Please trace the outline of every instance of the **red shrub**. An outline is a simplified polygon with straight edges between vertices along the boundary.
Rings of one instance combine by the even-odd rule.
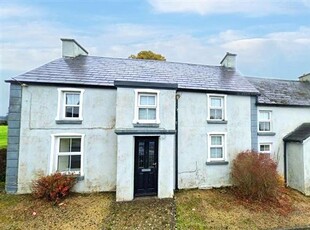
[[[70,190],[76,183],[76,178],[72,176],[64,175],[60,173],[54,173],[54,174],[46,176],[42,176],[38,179],[34,181],[33,180],[32,189],[32,193],[34,197],[48,200],[49,201],[53,201],[57,204],[61,199],[65,197],[69,194]]]
[[[280,186],[280,177],[277,171],[277,164],[266,154],[260,154],[256,152],[252,151],[246,151],[239,153],[233,162],[232,171],[231,170],[232,181],[239,195],[247,199],[260,200],[266,200],[274,198],[277,194],[279,190]]]

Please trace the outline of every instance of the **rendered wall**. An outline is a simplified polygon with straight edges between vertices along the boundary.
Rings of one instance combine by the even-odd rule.
[[[178,143],[179,157],[178,177],[179,188],[195,188],[214,187],[230,185],[230,170],[232,161],[239,152],[246,150],[251,149],[251,98],[248,96],[243,96],[227,95],[227,124],[211,124],[207,123],[207,95],[204,93],[196,93],[180,92],[179,107],[179,145]],[[227,132],[226,141],[227,139],[227,158],[228,164],[224,165],[206,165],[208,149],[207,136],[208,132]]]
[[[303,146],[301,143],[293,142],[288,142],[287,145],[287,180],[288,186],[289,186],[300,191],[304,193],[305,189],[305,185],[304,183],[305,179],[304,172],[304,167],[303,150]]]
[[[294,107],[284,107],[258,106],[258,110],[262,109],[265,110],[272,110],[272,130],[270,130],[276,134],[273,136],[258,136],[258,143],[272,143],[272,153],[271,157],[278,162],[278,170],[280,174],[284,175],[284,147],[283,138],[288,134],[294,130],[303,123],[310,121],[310,108]]]
[[[305,194],[309,196],[310,196],[310,137],[303,142],[303,147],[304,165],[304,172]]]
[[[175,90],[169,90],[159,89],[159,116],[160,122],[159,127],[154,127],[145,125],[140,127],[133,125],[135,104],[135,89],[131,88],[123,88],[119,87],[117,91],[116,126],[116,130],[123,130],[133,132],[130,134],[119,134],[117,137],[117,168],[116,197],[117,201],[126,201],[134,199],[134,138],[137,136],[159,136],[158,157],[158,198],[164,198],[173,197],[173,191],[175,183],[174,175],[175,135],[171,133],[169,134],[165,134],[166,131],[174,131],[175,127]],[[158,134],[151,134],[151,132],[158,132]],[[139,134],[139,132],[143,132],[143,134]]]
[[[48,174],[50,171],[50,165],[52,134],[76,133],[85,134],[84,153],[84,180],[80,181],[75,187],[76,191],[81,192],[104,191],[110,191],[115,190],[116,174],[116,136],[114,132],[115,118],[116,90],[106,89],[85,88],[83,106],[83,120],[82,124],[56,124],[55,120],[57,113],[58,94],[57,87],[49,86],[30,86],[23,88],[21,120],[19,164],[18,171],[18,193],[26,193],[31,191],[29,186],[38,173]]]

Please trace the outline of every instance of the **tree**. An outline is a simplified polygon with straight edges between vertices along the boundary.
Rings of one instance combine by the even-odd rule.
[[[129,58],[134,59],[146,59],[151,60],[166,61],[166,58],[160,54],[157,54],[151,51],[140,51],[137,55],[133,55],[133,54],[129,56]]]

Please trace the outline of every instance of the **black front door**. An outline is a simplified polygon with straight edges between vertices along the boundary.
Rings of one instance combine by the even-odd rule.
[[[135,137],[135,169],[134,192],[135,196],[157,195],[158,173],[158,137]]]

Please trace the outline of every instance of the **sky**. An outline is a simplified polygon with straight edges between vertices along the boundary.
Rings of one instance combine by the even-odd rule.
[[[303,74],[310,72],[310,0],[156,0],[22,0],[0,0],[0,116],[7,114],[8,100],[8,85],[4,80],[35,68],[48,62],[61,57],[61,43],[60,38],[74,38],[93,56],[117,57],[126,58],[131,54],[136,54],[142,50],[151,50],[166,57],[167,61],[214,65],[218,65],[226,52],[237,53],[237,69],[246,76],[287,79],[296,79]]]

